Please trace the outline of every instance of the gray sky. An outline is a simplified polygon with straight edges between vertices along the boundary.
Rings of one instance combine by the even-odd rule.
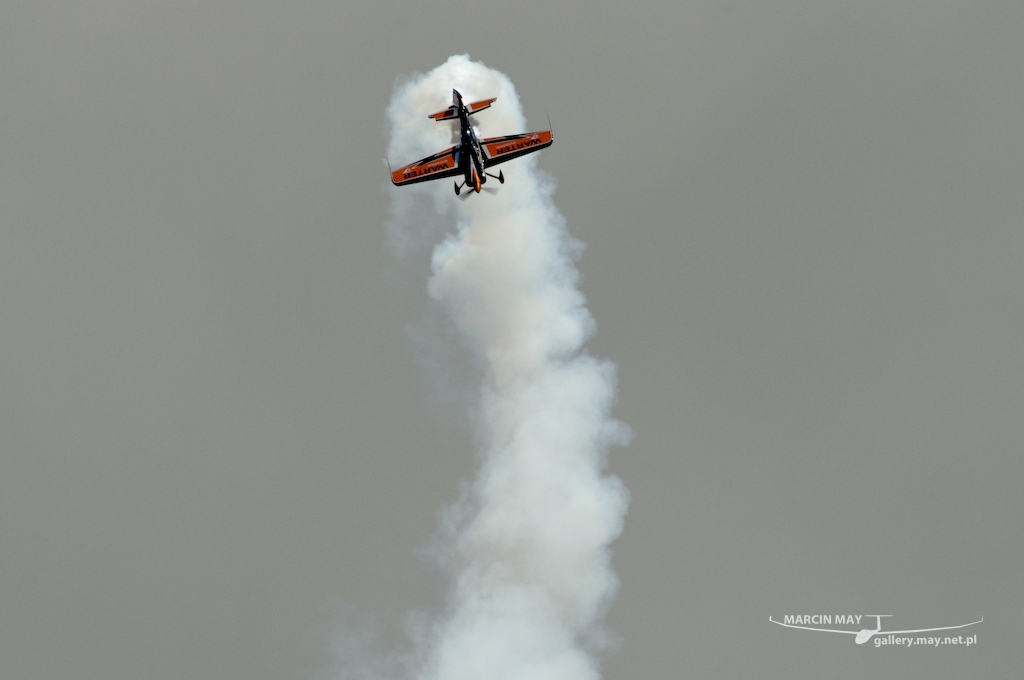
[[[465,52],[511,76],[533,128],[553,119],[556,141],[539,162],[559,180],[556,202],[587,249],[579,265],[598,331],[590,351],[619,364],[619,418],[632,425],[635,441],[610,462],[634,499],[614,557],[623,585],[608,618],[622,645],[604,663],[608,680],[642,677],[1006,677],[1023,666],[1022,509],[1024,418],[1024,159],[1023,8],[1019,3],[622,3],[253,3],[45,2],[6,6],[0,33],[0,678],[314,678],[332,674],[331,646],[347,632],[379,630],[385,647],[408,611],[436,605],[444,585],[418,552],[474,467],[471,442],[451,403],[439,403],[406,335],[424,315],[428,252],[398,268],[387,251],[384,111],[396,79]],[[951,625],[986,617],[975,648],[880,649],[770,625],[770,613],[894,613],[893,628]]]

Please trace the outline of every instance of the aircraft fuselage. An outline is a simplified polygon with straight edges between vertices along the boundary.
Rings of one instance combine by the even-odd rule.
[[[460,134],[460,141],[459,152],[457,153],[460,169],[464,178],[464,185],[479,193],[483,184],[486,183],[487,176],[484,171],[484,156],[478,139],[473,129],[468,109],[462,103],[461,96],[458,92],[454,91],[459,106]]]

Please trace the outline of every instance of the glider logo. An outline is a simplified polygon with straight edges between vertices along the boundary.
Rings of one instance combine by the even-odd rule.
[[[770,616],[769,621],[780,626],[817,632],[825,632],[855,635],[855,643],[861,645],[873,638],[875,648],[887,645],[920,646],[961,645],[969,646],[977,643],[977,634],[970,636],[931,636],[903,637],[909,634],[960,629],[981,623],[983,619],[966,624],[922,629],[883,631],[881,619],[893,615],[882,615],[805,614],[801,615],[784,615],[782,621],[775,620]],[[859,626],[862,618],[867,619],[875,618],[875,627],[856,630],[841,630],[819,627],[827,625],[842,625]]]

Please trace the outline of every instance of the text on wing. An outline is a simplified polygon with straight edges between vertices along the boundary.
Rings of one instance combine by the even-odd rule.
[[[495,155],[499,155],[513,151],[537,145],[542,143],[538,135],[533,135],[530,139],[514,141],[495,147],[494,151]]]

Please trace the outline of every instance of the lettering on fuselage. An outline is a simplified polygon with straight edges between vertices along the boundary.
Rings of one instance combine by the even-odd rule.
[[[499,155],[540,144],[542,143],[538,135],[535,135],[527,140],[522,140],[502,145],[495,148],[494,155]]]
[[[414,168],[407,169],[403,174],[404,179],[408,179],[432,173],[436,171],[448,169],[449,167],[447,159]]]

